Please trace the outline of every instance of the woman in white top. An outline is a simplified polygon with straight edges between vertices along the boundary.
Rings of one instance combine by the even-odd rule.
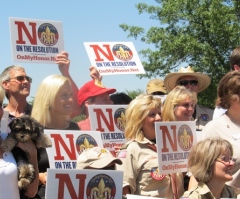
[[[227,109],[226,113],[219,118],[211,121],[206,125],[201,133],[200,139],[202,140],[208,137],[219,137],[226,140],[232,144],[233,150],[233,157],[237,159],[234,167],[232,171],[233,177],[231,181],[227,182],[227,184],[235,188],[235,190],[239,195],[240,191],[240,152],[239,148],[240,144],[240,71],[231,71],[224,76],[220,81],[218,87],[218,92],[217,90],[219,104],[222,108]],[[196,180],[193,178],[191,178],[189,188],[191,188],[196,184]]]
[[[13,153],[8,152],[4,152],[0,146],[0,199],[4,199],[8,198],[19,199],[19,192],[17,184],[17,168],[16,163],[12,154]],[[2,118],[3,114],[3,107],[4,91],[0,85],[0,119]],[[0,144],[5,134],[6,137],[6,133],[1,133],[0,136]]]
[[[0,147],[0,199],[20,199],[20,196],[17,181],[18,183],[18,172],[16,162],[11,152],[4,152],[2,148]],[[35,163],[36,165],[37,161],[37,152],[36,148],[32,142],[29,142],[25,144],[19,144],[19,148],[20,147],[30,155],[30,162],[34,164]],[[37,187],[35,183],[31,183],[29,186],[27,191],[23,194],[21,198],[25,198],[32,197],[36,194],[37,190]],[[0,87],[0,122],[3,115],[3,101],[5,93],[1,86]],[[0,135],[0,145],[1,147],[1,141],[7,136],[7,132],[1,132]],[[37,180],[38,180],[38,175],[36,176]],[[38,172],[36,169],[36,173],[38,174]]]

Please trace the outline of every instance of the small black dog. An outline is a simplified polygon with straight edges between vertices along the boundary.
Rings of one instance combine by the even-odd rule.
[[[34,144],[35,144],[37,148],[42,147],[46,148],[52,146],[51,140],[49,139],[47,135],[43,133],[43,126],[30,116],[21,116],[23,117],[16,118],[12,120],[9,124],[11,131],[5,140],[3,140],[1,146],[4,151],[11,151],[17,163],[18,169],[18,185],[19,189],[23,191],[27,190],[28,185],[34,180],[35,176],[35,171],[33,166],[29,161],[29,154],[28,154],[16,145],[20,142],[24,143],[25,142],[29,142],[27,141],[32,140]]]

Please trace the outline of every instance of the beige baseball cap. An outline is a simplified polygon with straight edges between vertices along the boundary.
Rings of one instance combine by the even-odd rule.
[[[160,79],[153,79],[149,81],[146,88],[146,92],[147,94],[151,94],[155,92],[161,92],[165,94],[167,94],[167,91],[165,87],[164,86],[164,81]]]
[[[120,159],[113,156],[110,151],[105,148],[95,147],[91,148],[89,148],[84,150],[78,157],[77,162],[77,169],[84,169],[88,167],[90,167],[96,169],[101,169],[113,162],[121,165],[122,163],[122,161]]]

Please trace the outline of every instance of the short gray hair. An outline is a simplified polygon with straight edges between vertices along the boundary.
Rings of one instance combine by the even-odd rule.
[[[25,68],[23,66],[17,65],[12,65],[8,67],[4,69],[5,70],[1,73],[0,78],[1,82],[3,82],[8,80],[12,77],[10,77],[10,72],[13,70],[20,70],[25,71]]]

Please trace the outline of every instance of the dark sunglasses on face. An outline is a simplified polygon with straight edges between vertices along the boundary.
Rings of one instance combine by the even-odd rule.
[[[12,79],[16,79],[17,81],[23,83],[21,82],[25,82],[23,81],[26,80],[30,83],[32,83],[32,78],[28,76],[16,76],[16,77],[9,79],[11,80]]]
[[[152,95],[165,95],[165,93],[158,91],[154,92],[153,91]]]
[[[187,86],[189,83],[191,86],[195,86],[198,85],[198,81],[196,80],[182,80],[181,82],[180,80],[178,84],[182,86]]]

